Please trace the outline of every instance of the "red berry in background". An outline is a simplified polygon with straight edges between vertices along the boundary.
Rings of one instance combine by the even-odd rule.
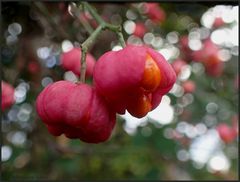
[[[196,86],[195,82],[191,80],[186,80],[188,81],[183,82],[182,86],[186,94],[187,93],[192,93],[196,90]]]
[[[14,88],[9,84],[3,81],[1,81],[1,107],[2,111],[3,111],[13,105],[15,101],[14,96]]]
[[[142,38],[146,32],[147,31],[145,26],[144,23],[136,23],[136,26],[134,31],[133,34],[134,35],[139,37]]]
[[[218,53],[219,49],[217,45],[216,45],[209,39],[208,39],[203,42],[203,46],[202,49],[193,52],[192,54],[193,60],[197,61],[202,62],[206,70],[206,73],[211,76],[216,77],[222,75],[224,68],[224,64],[219,58]]]
[[[144,3],[144,8],[146,9],[146,13],[149,18],[155,23],[160,23],[164,22],[166,18],[166,14],[164,10],[160,7],[158,3]]]
[[[214,44],[211,40],[212,39],[207,39],[201,44],[203,44],[201,49],[197,51],[194,51],[192,54],[193,60],[195,61],[202,62],[206,62],[204,61],[210,57],[208,56],[217,55],[219,50],[218,46]]]
[[[216,17],[213,23],[213,27],[216,28],[218,28],[224,25],[225,23],[221,17]]]
[[[184,60],[180,59],[177,59],[171,64],[173,68],[176,73],[176,75],[179,75],[183,67],[187,65],[187,64]]]
[[[70,50],[70,51],[62,53],[61,57],[60,58],[61,63],[62,67],[66,70],[71,71],[77,75],[80,76],[81,62],[80,63],[81,57],[81,49],[79,48],[74,48]],[[88,53],[86,57],[86,67],[87,65],[86,72],[86,76],[91,77],[93,73],[93,69],[96,61],[94,57],[90,54]]]
[[[27,67],[29,72],[32,74],[34,74],[40,71],[41,70],[39,64],[38,65],[35,61],[31,61],[28,63],[28,67]]]
[[[205,59],[203,63],[205,67],[206,71],[207,74],[214,77],[218,77],[221,76],[224,70],[224,63],[219,59],[218,55],[212,55]]]
[[[95,66],[93,76],[95,85],[98,92],[106,98],[110,102],[112,106],[118,113],[123,114],[127,108],[130,114],[136,117],[140,118],[146,115],[150,111],[157,107],[160,104],[162,96],[169,92],[176,80],[176,74],[171,66],[162,55],[149,47],[129,45],[118,51],[109,51],[100,57]]]
[[[221,125],[220,123],[217,127],[217,130],[220,137],[225,143],[232,143],[230,142],[234,141],[235,137],[237,136],[235,131],[234,130],[234,129],[223,123]]]
[[[36,104],[38,114],[44,123],[46,124],[49,131],[52,135],[57,136],[64,134],[69,138],[78,138],[84,142],[93,143],[97,143],[106,141],[110,136],[113,128],[115,124],[116,116],[115,112],[112,112],[109,107],[100,95],[96,91],[95,89],[90,86],[86,84],[77,84],[67,81],[59,81],[54,83],[47,86],[39,95],[37,99]]]

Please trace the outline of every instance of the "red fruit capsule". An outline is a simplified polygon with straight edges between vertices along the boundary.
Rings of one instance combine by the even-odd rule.
[[[12,105],[13,105],[15,101],[14,96],[14,88],[9,84],[3,81],[1,83],[2,92],[1,93],[1,107],[2,111],[3,111],[8,108]]]
[[[93,77],[96,88],[99,93],[104,96],[118,113],[123,114],[126,109],[134,116],[139,118],[145,116],[150,111],[157,107],[160,103],[162,96],[169,92],[176,80],[176,75],[170,64],[166,61],[162,55],[149,47],[128,45],[123,49],[119,51],[110,51],[101,56],[95,65]]]
[[[39,95],[37,99],[36,104],[37,111],[42,121],[46,124],[49,131],[52,135],[57,136],[64,134],[69,138],[78,138],[84,142],[93,143],[97,143],[105,141],[110,137],[113,128],[115,124],[116,117],[115,112],[111,111],[109,107],[103,99],[95,90],[95,89],[85,84],[77,84],[67,81],[59,81],[54,83],[47,86]]]
[[[60,60],[62,67],[66,70],[71,71],[77,75],[80,76],[81,64],[81,49],[79,48],[74,48],[67,52],[65,52],[61,55]],[[86,57],[86,67],[87,65],[86,72],[86,76],[91,77],[93,73],[93,69],[96,61],[95,62],[95,58],[90,54],[87,54]]]

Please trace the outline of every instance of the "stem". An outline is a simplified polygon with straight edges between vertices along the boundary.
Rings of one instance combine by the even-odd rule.
[[[125,47],[126,46],[123,36],[122,31],[122,27],[119,25],[114,25],[107,23],[103,20],[101,16],[99,16],[95,9],[87,2],[82,2],[83,5],[96,20],[102,27],[103,25],[103,29],[107,29],[112,31],[116,33],[119,41],[122,47]]]
[[[98,26],[98,28],[89,36],[87,40],[84,41],[81,45],[81,50],[82,54],[81,58],[80,62],[81,60],[81,68],[80,72],[81,74],[80,78],[80,82],[84,83],[85,82],[86,66],[86,55],[89,47],[95,40],[101,32],[103,29],[103,27],[102,26]]]
[[[75,4],[71,3],[70,5],[71,7],[71,11],[74,17],[78,20],[79,20],[79,21],[87,31],[90,35],[93,31],[93,29],[85,19],[80,15],[81,13],[77,7],[73,5]]]
[[[94,9],[91,5],[90,6],[88,2],[82,2],[84,9],[85,7],[96,20],[98,23],[102,25],[106,23],[105,22],[101,17],[102,16],[99,16],[96,10],[97,9]]]
[[[86,58],[87,50],[86,49],[82,47],[81,50],[82,51],[81,54],[82,52],[81,57],[81,68],[80,72],[81,74],[80,78],[80,82],[83,83],[85,82],[86,68]]]
[[[123,49],[125,46],[126,46],[123,35],[121,31],[118,31],[117,33],[118,39]]]
[[[95,18],[99,25],[95,31],[81,44],[81,50],[82,54],[81,59],[81,70],[80,82],[84,83],[85,82],[86,66],[86,55],[89,48],[91,46],[98,36],[102,31],[107,29],[111,31],[116,33],[119,41],[122,47],[126,47],[122,32],[122,29],[120,25],[113,25],[105,22],[92,6],[90,5],[86,2],[81,2],[84,8],[86,8],[93,17],[94,18]]]

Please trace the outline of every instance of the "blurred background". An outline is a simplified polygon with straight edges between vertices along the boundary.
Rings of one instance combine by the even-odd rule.
[[[173,67],[178,77],[176,83],[168,94],[163,97],[160,106],[143,118],[139,119],[132,117],[129,113],[117,116],[117,123],[109,140],[99,144],[88,144],[78,140],[70,140],[64,136],[54,137],[48,133],[47,129],[38,116],[35,107],[36,96],[49,84],[62,79],[76,81],[77,77],[73,72],[64,70],[60,61],[60,55],[73,47],[79,46],[97,26],[96,22],[87,11],[82,10],[77,3],[63,2],[2,2],[1,70],[2,86],[2,101],[12,95],[15,101],[8,101],[4,107],[2,102],[1,143],[2,180],[64,179],[120,179],[197,180],[238,180],[238,124],[239,120],[238,103],[239,76],[238,71],[239,21],[238,17],[239,11],[237,3],[222,4],[212,3],[90,3],[107,22],[123,26],[123,33],[126,43],[140,45],[147,45],[160,52]],[[96,59],[108,50],[117,50],[121,48],[115,34],[109,31],[104,31],[98,38],[89,51]],[[87,82],[91,83],[92,79],[88,78]],[[4,95],[4,87],[7,91]]]

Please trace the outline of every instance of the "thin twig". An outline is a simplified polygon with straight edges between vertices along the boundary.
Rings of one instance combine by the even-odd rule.
[[[112,31],[116,33],[119,41],[122,47],[125,47],[126,46],[125,43],[122,33],[122,27],[119,25],[113,25],[108,23],[103,20],[101,16],[97,13],[95,8],[91,6],[88,2],[82,2],[83,5],[96,20],[100,27],[101,25],[105,31],[105,29],[107,29]]]
[[[80,69],[81,73],[80,82],[83,83],[85,82],[86,66],[86,56],[88,49],[95,40],[99,34],[100,34],[103,29],[103,27],[102,26],[98,26],[98,28],[92,33],[88,39],[84,41],[85,42],[81,44],[81,49],[82,53],[81,60],[81,71]]]
[[[71,12],[74,17],[80,22],[89,34],[91,34],[93,31],[93,29],[90,25],[81,15],[81,13],[78,7],[75,6],[74,3],[72,3],[70,4],[71,8]]]
[[[105,22],[92,6],[90,5],[86,2],[81,2],[84,8],[86,8],[89,12],[96,20],[99,25],[95,31],[90,35],[90,37],[81,44],[81,49],[82,53],[81,60],[81,73],[80,82],[83,83],[85,82],[86,64],[86,55],[89,48],[91,46],[98,36],[102,31],[107,29],[116,33],[119,41],[122,47],[125,47],[125,42],[122,33],[122,29],[120,25],[119,26],[110,24]]]

